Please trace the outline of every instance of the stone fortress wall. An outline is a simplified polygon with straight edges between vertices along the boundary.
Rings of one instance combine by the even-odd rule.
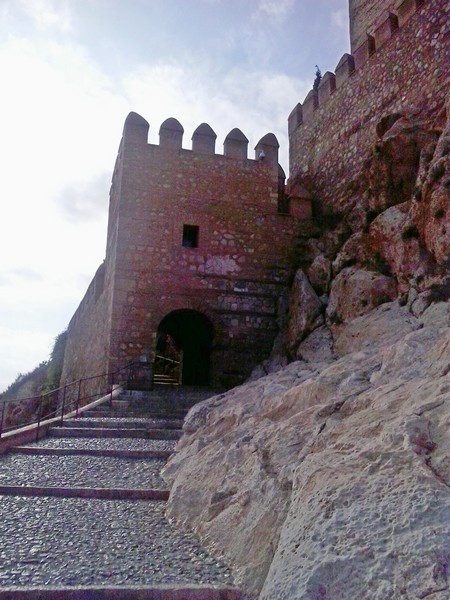
[[[303,181],[314,196],[320,200],[325,211],[331,212],[349,196],[348,183],[358,178],[367,157],[377,138],[376,126],[384,116],[396,113],[417,114],[426,109],[430,111],[442,105],[448,85],[449,60],[445,43],[450,21],[450,4],[445,0],[400,0],[395,3],[384,1],[371,3],[366,0],[350,0],[350,20],[353,24],[352,41],[353,54],[344,54],[334,72],[325,73],[317,91],[311,90],[303,102],[296,106],[289,117],[290,165],[290,182]]]
[[[373,36],[376,29],[383,23],[390,12],[396,13],[396,0],[349,0],[349,17],[350,43],[351,53],[353,53],[367,41],[368,34]],[[405,13],[413,9],[414,0],[409,0],[409,2],[404,4],[401,12]]]
[[[405,0],[387,1],[349,0],[352,54],[344,54],[334,73],[326,72],[317,90],[311,90],[302,104],[298,104],[289,116],[290,176],[286,194],[283,174],[278,165],[278,141],[269,133],[256,146],[255,159],[247,159],[248,140],[239,129],[232,130],[224,142],[224,155],[215,153],[216,135],[209,125],[202,123],[192,135],[192,150],[182,148],[183,127],[173,118],[161,125],[159,145],[147,144],[149,123],[133,112],[127,118],[112,181],[106,257],[69,326],[63,381],[111,370],[140,355],[153,356],[159,323],[174,311],[191,310],[206,317],[214,332],[211,359],[211,383],[232,385],[245,379],[253,365],[265,358],[279,329],[278,305],[288,286],[298,234],[303,234],[313,203],[314,216],[337,212],[348,216],[351,208],[357,212],[363,197],[357,183],[364,176],[365,162],[373,150],[382,120],[396,114],[419,116],[442,107],[448,84],[448,59],[445,42],[450,20],[450,6],[446,0]],[[197,236],[196,247],[189,247],[182,242],[186,226]]]
[[[285,293],[291,272],[291,255],[300,224],[309,217],[309,200],[301,197],[291,198],[288,206],[284,191],[284,174],[278,163],[278,142],[273,134],[265,135],[255,147],[255,159],[247,158],[248,140],[239,129],[232,130],[225,140],[223,156],[215,153],[216,135],[208,124],[199,125],[192,138],[192,151],[182,148],[183,127],[174,119],[168,119],[161,125],[159,145],[147,144],[149,124],[136,113],[130,113],[126,121],[112,180],[106,257],[70,323],[63,378],[67,380],[118,368],[141,355],[153,357],[159,324],[166,316],[178,311],[194,311],[206,318],[213,330],[210,383],[228,386],[243,381],[255,364],[267,356],[279,327],[277,323],[279,298]],[[185,239],[186,231],[196,239]]]

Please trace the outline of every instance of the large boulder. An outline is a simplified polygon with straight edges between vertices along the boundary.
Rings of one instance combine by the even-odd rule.
[[[412,216],[424,240],[426,246],[432,254],[437,264],[448,269],[450,252],[450,122],[448,118],[435,147],[431,147],[425,157],[418,189],[417,200],[413,205]],[[447,113],[450,114],[450,94],[447,106]]]
[[[326,312],[328,319],[333,323],[345,322],[364,314],[383,303],[393,300],[397,294],[397,287],[395,279],[377,272],[355,267],[348,267],[343,269],[333,281],[328,306]]]
[[[411,219],[411,203],[407,202],[388,209],[379,215],[372,223],[370,227],[370,236],[372,247],[378,249],[379,254],[391,273],[395,276],[399,286],[399,291],[404,293],[408,291],[411,279],[423,280],[427,273],[431,272],[433,268],[433,262],[431,254],[427,251],[417,227]]]
[[[308,278],[314,290],[319,294],[323,294],[328,292],[331,278],[331,262],[327,257],[320,253],[314,260],[307,271]]]
[[[381,139],[376,144],[367,169],[369,189],[369,208],[376,213],[381,212],[392,206],[410,200],[415,188],[419,167],[421,150],[428,147],[436,142],[438,134],[434,127],[434,123],[420,115],[409,114],[411,115],[397,115],[394,121],[378,131],[383,134]],[[382,122],[387,122],[385,117]]]
[[[246,590],[259,594],[260,600],[304,600],[308,598],[337,600],[409,598],[447,599],[450,553],[448,526],[450,519],[450,444],[447,436],[450,419],[450,336],[448,303],[432,304],[419,319],[395,302],[381,306],[348,325],[341,325],[334,333],[334,346],[339,355],[295,362],[278,372],[196,405],[187,416],[184,435],[163,474],[172,487],[168,511],[171,519],[197,532],[205,544],[234,565],[236,576]]]

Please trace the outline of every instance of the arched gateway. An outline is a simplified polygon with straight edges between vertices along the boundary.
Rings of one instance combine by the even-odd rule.
[[[214,330],[212,324],[206,316],[194,310],[183,309],[170,312],[160,323],[158,327],[154,373],[155,381],[161,380],[165,377],[169,377],[184,385],[206,386],[210,384],[210,363],[211,349],[214,336]]]

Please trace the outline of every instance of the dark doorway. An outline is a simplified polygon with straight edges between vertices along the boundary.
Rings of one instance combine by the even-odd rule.
[[[172,312],[162,320],[158,328],[157,351],[173,355],[177,352],[182,354],[182,384],[187,385],[206,386],[210,384],[210,357],[213,338],[213,327],[209,320],[202,314],[193,310],[183,309]]]

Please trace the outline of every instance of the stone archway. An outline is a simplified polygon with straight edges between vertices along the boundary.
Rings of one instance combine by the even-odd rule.
[[[211,349],[214,336],[214,327],[207,317],[198,311],[187,309],[180,309],[170,313],[163,318],[158,327],[157,334],[157,353],[162,352],[174,356],[182,353],[182,363],[181,384],[186,385],[206,386],[210,385],[211,357]]]

